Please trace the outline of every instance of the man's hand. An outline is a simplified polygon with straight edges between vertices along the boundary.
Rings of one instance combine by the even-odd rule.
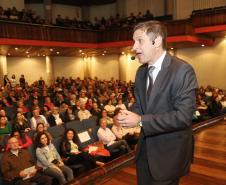
[[[35,176],[36,172],[37,174],[37,169],[33,169],[35,170],[31,173],[30,174],[31,177]]]
[[[127,110],[121,110],[117,116],[116,114],[115,120],[116,118],[118,122],[124,127],[136,127],[141,120],[141,116],[137,114]]]
[[[19,175],[21,178],[25,178],[28,174],[26,173],[22,170],[23,171],[20,171]]]

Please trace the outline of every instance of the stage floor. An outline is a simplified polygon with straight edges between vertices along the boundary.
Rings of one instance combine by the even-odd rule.
[[[192,165],[190,174],[186,176],[181,179],[180,185],[226,185],[226,121],[222,121],[215,124],[215,125],[208,128],[205,128],[195,133],[195,141],[196,139],[195,148],[195,157],[193,165]],[[104,178],[99,182],[95,184],[99,185],[136,185],[136,175],[135,164],[131,164],[131,165],[115,173],[109,177]]]

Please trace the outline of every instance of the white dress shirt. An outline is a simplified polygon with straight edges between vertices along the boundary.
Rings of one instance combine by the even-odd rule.
[[[99,141],[102,141],[104,145],[110,146],[111,145],[114,143],[115,143],[116,137],[113,133],[109,128],[104,129],[100,127],[98,130],[97,134]]]
[[[159,72],[161,69],[162,64],[166,54],[166,51],[164,51],[164,52],[159,58],[153,65],[149,65],[148,67],[153,66],[155,67],[153,71],[152,70],[152,75],[153,85],[155,81]],[[149,85],[149,80],[148,78],[147,88]]]

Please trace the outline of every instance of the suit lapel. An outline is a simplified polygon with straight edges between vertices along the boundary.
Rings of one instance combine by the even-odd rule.
[[[162,64],[161,69],[158,74],[153,85],[151,93],[151,97],[150,97],[148,102],[147,103],[147,109],[149,109],[151,107],[152,103],[155,98],[157,94],[163,90],[162,85],[165,83],[163,83],[166,78],[166,77],[168,73],[168,66],[169,66],[171,62],[171,58],[169,54],[166,54],[165,58],[164,59]]]

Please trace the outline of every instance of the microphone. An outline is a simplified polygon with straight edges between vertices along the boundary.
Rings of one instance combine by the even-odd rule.
[[[135,56],[131,56],[131,60],[135,60],[136,57]]]

